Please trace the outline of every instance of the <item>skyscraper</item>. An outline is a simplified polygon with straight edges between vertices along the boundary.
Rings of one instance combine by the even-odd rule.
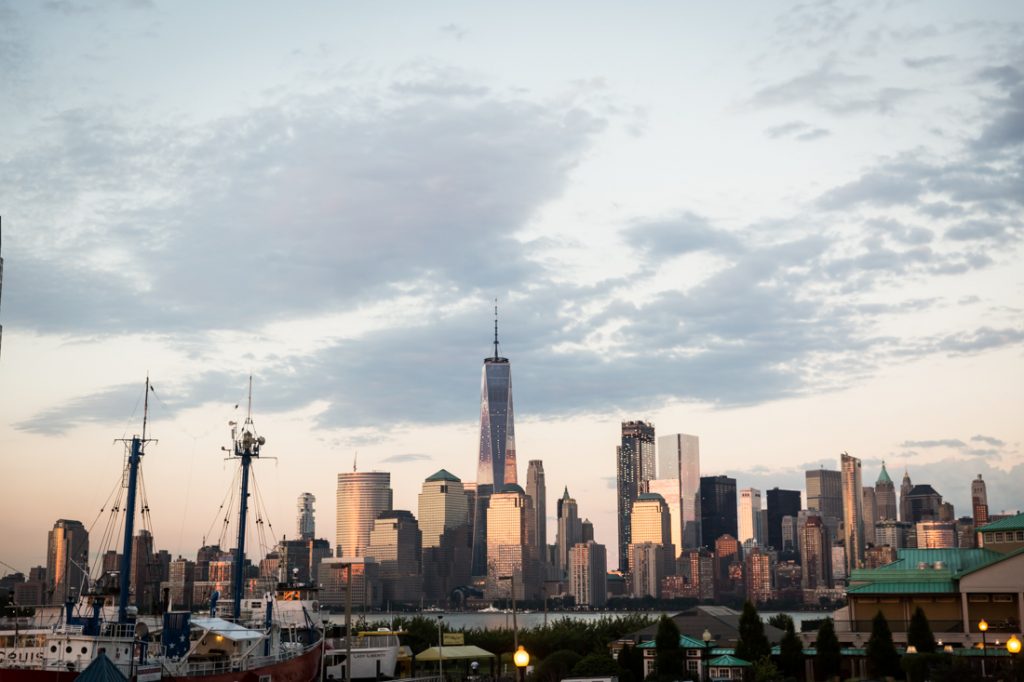
[[[514,579],[515,599],[534,599],[539,590],[538,574],[539,558],[535,555],[536,545],[533,535],[536,525],[532,501],[518,485],[510,484],[490,496],[487,518],[487,570],[484,596],[489,599],[507,598],[512,596],[511,588]]]
[[[471,525],[473,529],[473,556],[472,573],[475,577],[487,574],[487,511],[489,507],[489,498],[492,493],[503,489],[506,484],[517,484],[517,472],[514,427],[514,415],[510,364],[508,359],[500,356],[499,351],[497,309],[495,305],[494,338],[494,356],[484,359],[481,378],[480,441],[476,486],[476,497]]]
[[[877,516],[876,523],[884,521],[896,521],[898,518],[898,509],[894,483],[889,476],[883,460],[881,471],[875,485],[875,492],[877,508]]]
[[[671,545],[670,511],[661,495],[654,493],[641,493],[633,505],[631,516],[631,537],[635,543],[651,542],[667,547]]]
[[[470,500],[460,479],[442,468],[423,482],[418,504],[419,525],[422,535],[422,547],[423,587],[425,597],[432,601],[445,601],[454,588],[470,584],[471,541],[469,521],[470,517]]]
[[[808,514],[801,534],[800,543],[802,572],[802,586],[804,590],[813,590],[831,587],[831,538],[817,511],[814,515]]]
[[[542,559],[546,553],[547,542],[546,523],[546,484],[542,460],[530,460],[528,464],[526,494],[532,498],[536,519],[536,527],[535,536],[538,548],[538,554]]]
[[[766,491],[767,511],[767,545],[778,551],[782,551],[786,549],[783,542],[782,533],[782,520],[786,515],[796,518],[801,508],[801,491],[776,488]]]
[[[633,503],[642,490],[645,482],[655,477],[654,439],[655,435],[654,425],[643,421],[628,421],[621,424],[621,445],[616,448],[617,462],[617,492],[619,569],[625,571],[629,569],[629,559],[628,546],[632,541],[630,535],[630,515]]]
[[[861,461],[857,458],[842,452],[841,458],[844,522],[844,534],[847,564],[848,568],[847,575],[854,569],[862,567],[865,541],[864,530]]]
[[[606,549],[604,545],[598,544],[591,540],[574,545],[570,550],[569,571],[569,593],[575,597],[577,606],[585,606],[596,608],[604,606],[607,600],[607,564]]]
[[[819,469],[805,471],[807,500],[807,509],[820,511],[824,517],[843,519],[842,477],[839,471]]]
[[[681,548],[694,549],[701,546],[700,472],[699,439],[696,435],[680,434],[658,437],[658,477],[664,479],[679,479],[680,510],[682,527]]]
[[[761,508],[761,492],[754,488],[740,490],[738,528],[739,532],[738,539],[742,544],[751,541],[755,544],[761,544],[762,540],[759,531],[760,524],[759,520]]]
[[[47,581],[48,603],[60,605],[71,599],[75,599],[80,593],[83,581],[88,573],[89,535],[82,523],[76,520],[58,519],[48,534],[47,563]]]
[[[393,494],[390,485],[390,472],[363,472],[353,471],[338,474],[336,501],[337,505],[336,550],[338,557],[363,557],[369,544],[369,538],[374,522],[381,512],[391,511],[393,502]]]
[[[900,514],[900,521],[912,523],[914,522],[911,511],[909,495],[913,487],[908,471],[906,469],[901,483],[899,504]]]
[[[365,556],[376,560],[379,565],[384,600],[394,602],[414,603],[419,601],[422,586],[421,569],[421,534],[416,520],[408,510],[383,511],[374,522]]]
[[[671,543],[674,547],[674,551],[678,553],[682,546],[682,532],[683,526],[681,518],[681,503],[679,494],[680,488],[678,479],[659,479],[648,480],[646,487],[647,492],[661,495],[669,510],[671,530]]]
[[[916,484],[904,496],[909,517],[907,520],[916,523],[921,521],[940,520],[942,503],[942,497],[930,484]]]
[[[877,499],[874,487],[865,485],[862,489],[863,500],[862,504],[863,508],[863,526],[864,540],[866,545],[873,545],[875,542],[875,528],[877,523],[878,513]]]
[[[303,540],[311,540],[315,538],[315,513],[314,509],[315,501],[315,496],[310,493],[306,492],[299,495],[297,502],[297,527],[296,538]]]
[[[976,479],[971,482],[971,491],[973,522],[974,526],[978,527],[989,522],[989,515],[987,499],[987,488],[981,474],[978,474]]]
[[[569,562],[569,551],[573,546],[582,541],[582,525],[578,515],[578,507],[575,499],[571,498],[566,487],[562,497],[556,502],[557,524],[557,534],[556,538],[557,552],[557,566],[563,577],[568,576]]]
[[[701,529],[702,543],[709,549],[714,549],[716,539],[727,534],[735,538],[738,533],[737,518],[736,479],[721,475],[701,477],[699,487],[700,495]]]
[[[756,546],[751,552],[747,553],[744,560],[745,570],[745,581],[748,600],[757,605],[770,601],[774,595],[772,555]]]

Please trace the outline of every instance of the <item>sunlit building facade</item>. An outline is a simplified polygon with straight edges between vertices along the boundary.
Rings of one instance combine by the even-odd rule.
[[[513,582],[516,599],[534,599],[539,591],[539,559],[536,555],[536,543],[533,535],[536,525],[532,501],[518,485],[512,484],[490,496],[487,518],[487,572],[484,592],[487,599],[511,598]]]
[[[628,545],[632,543],[630,517],[633,503],[645,488],[644,484],[655,477],[655,429],[653,424],[642,421],[621,422],[621,443],[616,449],[616,466],[619,570],[626,572],[629,568],[629,558]]]
[[[390,484],[390,472],[362,472],[354,471],[339,473],[337,479],[337,518],[335,550],[338,556],[352,557],[363,556],[369,544],[369,538],[374,522],[381,512],[392,510],[393,494]]]
[[[296,538],[304,540],[311,540],[315,538],[315,496],[311,493],[306,492],[299,495],[297,502],[297,521]]]
[[[586,606],[592,608],[603,607],[607,601],[607,556],[605,546],[591,541],[575,544],[570,550],[569,567],[569,592],[575,599],[577,606]]]
[[[375,560],[379,566],[379,573],[382,589],[382,598],[393,603],[418,604],[422,589],[421,566],[421,534],[417,521],[408,510],[383,511],[374,522],[365,556]]]
[[[657,438],[658,478],[665,479],[678,479],[679,486],[681,529],[680,549],[695,549],[701,546],[700,470],[699,436],[679,433]]]
[[[842,476],[841,471],[819,469],[805,471],[805,480],[807,499],[807,509],[820,511],[823,516],[838,519],[843,519]]]
[[[87,574],[89,558],[89,535],[82,523],[76,520],[60,519],[55,522],[53,529],[48,533],[47,562],[47,590],[50,604],[63,604],[69,599],[75,599],[81,592],[83,581]]]
[[[896,521],[898,518],[898,510],[895,486],[888,473],[885,466],[885,462],[883,460],[880,474],[874,486],[877,508],[877,513],[876,524],[885,521]]]
[[[843,498],[843,527],[848,573],[854,569],[862,567],[865,544],[861,460],[844,452],[841,456],[841,463]]]
[[[751,541],[754,545],[763,543],[760,531],[760,515],[762,504],[761,492],[754,487],[740,490],[739,497],[738,538],[740,542],[746,544]]]

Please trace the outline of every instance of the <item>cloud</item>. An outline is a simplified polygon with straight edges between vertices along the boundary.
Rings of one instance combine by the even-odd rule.
[[[655,222],[643,223],[625,229],[622,234],[629,245],[653,259],[662,259],[678,255],[700,251],[717,251],[731,253],[743,252],[743,246],[736,236],[724,230],[714,227],[703,217],[693,213],[687,212],[673,219]]]
[[[405,463],[426,460],[430,460],[431,456],[424,454],[395,454],[387,457],[381,460],[381,463]]]
[[[442,26],[438,29],[441,33],[460,41],[467,35],[468,30],[461,26],[455,23],[449,23]]]
[[[825,137],[832,133],[828,130],[823,128],[810,126],[810,125],[801,121],[792,121],[768,128],[764,131],[767,136],[774,139],[786,137],[791,137],[799,141],[811,141]]]
[[[902,442],[899,447],[906,448],[934,448],[938,447],[949,448],[962,448],[966,446],[964,442],[958,439],[942,439],[938,440],[910,440]]]
[[[937,66],[942,66],[954,61],[953,55],[934,55],[920,58],[904,58],[903,62],[908,68],[915,69],[925,69]]]
[[[998,447],[1002,447],[1007,444],[1003,441],[995,437],[978,434],[971,437],[971,442],[978,442],[985,443],[992,446]]]
[[[751,104],[756,107],[779,107],[802,103],[810,104],[833,114],[849,114],[862,112],[891,113],[899,103],[919,93],[918,89],[891,87],[874,88],[871,78],[862,75],[845,73],[836,69],[833,60],[825,60],[816,68],[783,81],[764,86],[756,91],[751,99]]]

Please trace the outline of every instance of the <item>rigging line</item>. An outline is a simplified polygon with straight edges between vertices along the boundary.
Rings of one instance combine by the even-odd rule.
[[[233,495],[233,487],[228,489],[212,520],[207,532],[203,537],[212,537],[211,533],[218,520],[219,520],[221,511],[229,501],[229,496]]]
[[[102,555],[111,544],[113,539],[112,534],[120,509],[120,503],[123,490],[119,480],[111,494],[114,498],[113,505],[109,507],[109,512],[100,541],[96,548],[96,558],[92,565],[97,577],[102,574]],[[91,533],[92,526],[88,529]],[[111,498],[108,498],[108,504]]]
[[[139,405],[142,400],[144,396],[143,395],[139,395],[134,406],[131,414],[126,421],[125,424],[122,436],[123,439],[126,439],[129,428],[129,426],[134,419],[138,409]]]
[[[177,543],[179,556],[182,554],[184,525],[187,514],[190,496],[191,484],[197,445],[197,440],[193,438],[188,470],[187,479],[182,512],[181,513],[181,523],[179,529],[179,535]]]

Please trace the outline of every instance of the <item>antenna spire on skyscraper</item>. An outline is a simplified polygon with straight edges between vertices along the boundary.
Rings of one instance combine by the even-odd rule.
[[[498,324],[498,308],[497,304],[499,299],[495,298],[494,315],[495,315],[494,322],[494,357],[497,358],[499,357]]]

